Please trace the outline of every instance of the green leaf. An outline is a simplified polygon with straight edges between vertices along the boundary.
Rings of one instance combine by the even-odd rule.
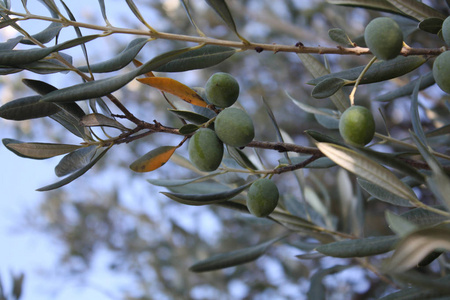
[[[315,250],[319,252],[328,256],[344,258],[363,257],[376,255],[388,252],[393,250],[396,243],[399,239],[397,236],[379,236],[377,237],[372,237],[334,242],[318,246]]]
[[[336,265],[327,269],[323,269],[318,271],[311,277],[310,282],[310,287],[307,293],[307,299],[322,300],[327,300],[326,293],[326,288],[323,282],[324,277],[328,275],[336,273],[346,269],[350,267],[350,265]]]
[[[205,260],[196,263],[189,268],[190,271],[195,272],[204,272],[217,270],[235,266],[253,261],[257,259],[263,255],[268,249],[272,245],[278,241],[284,238],[285,236],[273,239],[258,245],[253,246],[248,248],[236,250],[231,252],[219,254],[213,256]]]
[[[206,45],[200,48],[195,49],[180,55],[169,62],[165,64],[154,69],[154,71],[161,72],[182,72],[190,70],[201,69],[210,67],[218,64],[235,54],[237,50],[233,48],[221,46],[211,45]]]
[[[108,19],[106,14],[106,10],[105,1],[103,0],[98,0],[100,7],[102,15],[102,16],[104,20],[107,25],[111,25]]]
[[[331,39],[332,40],[346,47],[354,47],[353,43],[346,33],[345,32],[345,31],[339,28],[333,28],[328,31],[328,34]]]
[[[411,95],[414,89],[420,78],[411,81],[403,86],[392,91],[381,95],[374,98],[372,101],[376,101],[385,102],[393,100],[402,97]],[[432,72],[428,72],[427,74],[423,75],[420,84],[420,90],[423,90],[433,85],[435,82]]]
[[[242,37],[238,32],[235,23],[228,7],[225,1],[226,0],[205,0],[208,5],[212,7],[217,14],[218,14],[227,25],[244,43],[249,44],[249,42]]]
[[[44,117],[52,115],[60,111],[61,109],[53,103],[49,103],[41,102],[41,96],[38,95],[34,96],[30,96],[18,99],[8,102],[0,107],[0,117],[5,119],[18,121]]]
[[[74,39],[51,47],[43,48],[37,48],[25,50],[0,50],[0,65],[5,66],[22,66],[39,60],[44,58],[50,54],[55,52],[74,47],[81,44],[86,43],[97,38],[102,35],[91,35],[83,37]]]
[[[190,48],[185,48],[177,50],[170,51],[155,57],[151,60],[140,67],[132,71],[125,74],[118,75],[104,79],[83,83],[57,90],[46,95],[40,101],[53,102],[70,102],[82,100],[86,100],[92,98],[97,98],[111,93],[121,88],[135,78],[135,77],[153,70],[171,61],[181,54],[192,49]]]
[[[87,66],[83,66],[78,68],[80,71],[85,72],[91,71],[93,73],[102,73],[111,72],[122,69],[132,61],[148,41],[148,38],[138,38],[131,41],[123,51],[116,55],[112,58],[98,63]]]
[[[360,84],[365,84],[384,81],[404,75],[414,70],[427,61],[426,57],[418,56],[398,56],[397,58],[390,60],[377,62],[372,65],[362,78]],[[322,81],[331,78],[341,78],[347,81],[349,83],[357,79],[365,67],[366,66],[361,66],[322,76],[308,82],[311,85],[316,85]]]
[[[229,154],[233,159],[240,167],[248,169],[257,170],[257,168],[244,152],[237,148],[226,145],[227,151]]]
[[[9,139],[3,139],[2,141],[6,148],[10,150],[16,154],[22,157],[34,159],[45,159],[64,154],[71,152],[82,147],[83,146],[77,145],[64,144],[42,143],[36,143],[30,142],[30,143]]]
[[[385,189],[378,185],[372,183],[368,181],[361,178],[358,178],[357,180],[360,186],[366,191],[373,197],[380,200],[397,206],[410,207],[412,206],[410,202],[409,201],[394,194]]]
[[[168,109],[168,110],[176,115],[181,118],[185,120],[193,123],[199,125],[203,124],[209,121],[209,118],[206,117],[202,115],[195,113],[191,111],[183,110],[172,109]]]
[[[320,99],[327,98],[333,95],[345,85],[348,84],[346,81],[340,78],[335,77],[331,77],[319,82],[313,89],[311,94],[313,98]]]
[[[84,147],[76,150],[70,153],[63,157],[55,168],[55,174],[59,177],[65,176],[78,170],[89,164],[95,154],[97,150],[97,146],[87,146],[89,147]]]
[[[305,168],[329,168],[336,165],[333,161],[326,157],[322,157],[308,164]],[[299,156],[291,157],[290,160],[292,165],[299,164],[303,163],[303,162],[311,157],[312,156],[308,156],[302,155],[303,156]],[[282,158],[278,161],[280,165],[290,165],[286,158]]]
[[[98,155],[93,159],[91,160],[89,164],[86,165],[82,168],[61,180],[55,183],[45,186],[41,188],[37,189],[37,191],[47,191],[59,188],[71,182],[84,174],[98,162],[106,153],[110,148],[106,148]]]
[[[187,15],[189,20],[191,23],[195,28],[197,32],[200,36],[205,36],[205,35],[196,24],[193,19],[190,13],[189,8],[185,1],[183,0],[181,0],[181,3]]]
[[[237,188],[216,193],[206,194],[186,194],[178,193],[160,192],[171,199],[183,204],[196,206],[199,205],[206,205],[210,204],[223,202],[228,200],[239,194],[246,189],[252,184],[250,183],[244,185]]]
[[[386,0],[391,4],[397,8],[397,9],[405,14],[410,16],[420,21],[421,21],[427,18],[434,17],[445,19],[446,16],[429,6],[421,2],[414,0]]]
[[[332,4],[345,6],[358,7],[372,9],[391,13],[405,15],[393,5],[388,2],[389,1],[381,0],[330,0],[326,0],[327,2]]]
[[[414,287],[404,288],[398,291],[385,296],[378,300],[420,300],[424,299],[445,300],[448,293],[440,291],[435,288],[436,283],[441,285],[443,284],[448,286],[448,281],[450,280],[450,276],[446,276],[435,280],[431,279],[429,275],[421,276],[422,277],[420,281],[421,283],[419,288],[415,283]],[[430,284],[430,280],[434,281],[434,284]],[[397,273],[394,277],[398,278]],[[445,297],[439,297],[443,295]]]
[[[324,108],[321,109],[322,112],[326,112],[326,114],[322,113],[314,114],[314,116],[318,123],[324,127],[328,129],[338,129],[339,127],[339,120],[337,116],[337,112],[333,110]]]
[[[63,27],[62,23],[52,22],[49,26],[42,31],[36,34],[32,35],[32,38],[38,41],[43,44],[45,44],[49,42],[57,36]],[[23,39],[22,39],[20,43],[31,45],[35,45],[35,44],[32,40],[25,38]]]
[[[316,58],[309,54],[304,54],[300,53],[298,55],[304,65],[315,79],[320,78],[324,76],[329,76],[330,71],[326,69],[323,64],[319,62]],[[348,96],[346,96],[342,90],[340,90],[330,97],[331,100],[339,111],[342,112],[346,110],[350,106],[350,102]]]
[[[391,273],[392,272],[398,273],[403,272],[414,267],[430,253],[437,249],[441,249],[450,251],[450,229],[436,227],[430,228],[420,229],[406,236],[399,242],[393,255],[388,261],[385,266],[385,272]]]
[[[1,51],[6,50],[12,50],[23,38],[23,36],[17,36],[19,37],[12,38],[7,40],[6,42],[0,43],[0,49]]]
[[[393,213],[386,209],[385,214],[385,218],[388,225],[391,230],[398,236],[403,237],[419,228],[418,226],[404,217]]]
[[[319,150],[336,163],[345,169],[373,183],[383,187],[390,192],[402,198],[410,200],[413,204],[419,201],[416,196],[408,186],[407,186],[389,170],[374,161],[355,151],[341,146],[328,143],[316,143]]]
[[[418,82],[417,82],[412,94],[411,101],[410,111],[412,126],[415,133],[420,141],[425,145],[427,145],[427,141],[422,127],[418,109],[418,95],[420,86],[421,78],[422,77],[420,77]]]
[[[400,215],[405,218],[409,221],[419,226],[420,227],[429,227],[434,226],[448,219],[448,218],[444,216],[428,210],[421,208],[415,208],[404,213]]]
[[[110,118],[98,113],[93,113],[83,116],[80,120],[80,121],[79,125],[88,127],[103,126],[110,127],[119,129],[122,131],[126,131],[129,129],[114,119]]]
[[[198,130],[198,129],[202,127],[194,124],[186,124],[179,128],[179,133],[183,135],[188,135],[193,133]]]
[[[441,18],[431,17],[432,18],[427,18],[423,20],[419,23],[419,29],[420,29],[426,32],[434,34],[438,34],[442,27],[443,21],[445,21]]]
[[[203,182],[223,173],[224,172],[213,172],[203,176],[190,179],[148,179],[147,181],[152,184],[158,186],[169,187],[182,186],[193,183],[202,182]]]

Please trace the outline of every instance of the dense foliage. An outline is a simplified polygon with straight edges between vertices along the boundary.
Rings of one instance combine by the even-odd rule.
[[[117,256],[110,270],[131,273],[138,286],[124,291],[126,299],[174,298],[271,297],[299,299],[299,295],[313,299],[344,298],[420,299],[449,296],[450,202],[449,109],[449,60],[446,43],[449,6],[437,1],[410,1],[330,0],[305,6],[294,1],[222,1],[181,1],[170,9],[170,1],[117,4],[130,11],[136,22],[120,26],[109,17],[108,3],[98,0],[100,20],[79,21],[65,1],[42,0],[50,16],[28,10],[27,1],[0,1],[1,28],[12,30],[16,35],[0,43],[0,72],[5,79],[23,73],[22,83],[28,90],[0,107],[0,118],[55,127],[55,123],[47,124],[45,119],[55,120],[63,130],[28,135],[53,142],[30,142],[4,137],[3,145],[18,156],[35,159],[62,157],[55,166],[56,182],[37,189],[50,195],[41,208],[47,217],[45,224],[34,224],[62,238],[68,246],[63,260],[71,271],[81,272],[88,269],[94,252],[102,245]],[[137,209],[123,202],[135,183],[143,181],[143,173],[158,174],[148,180],[153,186],[164,187],[163,200],[148,192],[140,198],[160,204],[160,214],[154,214],[143,205]],[[203,222],[195,218],[192,233],[183,224],[183,218],[194,218],[195,214],[215,212],[210,219],[220,223],[220,237],[201,237]],[[326,276],[351,270],[363,274],[355,281],[339,279],[337,285],[329,282]],[[94,180],[108,178],[107,173],[121,183],[106,192]],[[91,55],[88,47],[105,47],[111,43],[119,43],[112,53]],[[26,26],[31,21],[47,25],[39,33]],[[158,23],[145,16],[148,10],[160,13]],[[149,232],[160,230],[164,234],[150,237]],[[74,263],[74,258],[81,258],[83,268]],[[68,77],[64,84],[52,80]],[[116,170],[126,166],[126,176]],[[81,181],[91,177],[90,184]]]

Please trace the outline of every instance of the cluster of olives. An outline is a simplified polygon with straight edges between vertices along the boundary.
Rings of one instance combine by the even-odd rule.
[[[214,123],[214,130],[209,128],[201,128],[191,137],[188,148],[189,156],[191,161],[199,170],[209,172],[216,170],[219,166],[222,160],[223,154],[223,144],[235,147],[244,147],[253,140],[255,134],[253,122],[248,114],[239,108],[229,107],[237,101],[239,94],[239,85],[235,78],[229,74],[220,72],[213,75],[208,79],[205,88],[205,93],[208,101],[212,104],[217,107],[223,108],[216,117]]]
[[[450,51],[445,51],[438,56],[434,62],[433,67],[433,76],[438,86],[446,93],[450,93]],[[447,17],[444,21],[442,25],[442,36],[447,45],[450,45],[450,17]]]

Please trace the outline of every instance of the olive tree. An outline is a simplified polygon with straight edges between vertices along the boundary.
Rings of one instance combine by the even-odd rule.
[[[177,20],[176,33],[162,30],[142,13],[144,5],[128,0],[122,6],[133,14],[139,26],[120,27],[108,18],[108,3],[98,0],[98,7],[103,19],[100,23],[78,21],[65,1],[43,0],[50,16],[35,14],[27,8],[27,2],[0,1],[1,27],[16,30],[18,36],[0,43],[0,71],[3,76],[31,72],[55,78],[76,77],[81,80],[59,87],[42,80],[23,78],[22,82],[30,91],[29,95],[15,99],[0,107],[0,118],[21,121],[48,117],[59,123],[67,134],[76,136],[80,143],[22,141],[8,137],[3,138],[4,147],[22,157],[41,160],[63,155],[54,170],[59,180],[37,190],[47,192],[65,187],[81,177],[96,176],[88,172],[95,164],[102,168],[116,161],[109,154],[120,145],[130,146],[157,135],[159,143],[129,161],[129,173],[158,172],[170,167],[170,178],[149,178],[149,184],[164,188],[161,194],[181,206],[210,206],[220,216],[224,209],[238,213],[226,216],[230,224],[237,214],[249,215],[251,221],[238,223],[248,243],[237,249],[227,248],[206,258],[195,252],[198,260],[181,272],[204,273],[242,265],[239,270],[252,267],[250,263],[284,245],[299,252],[293,258],[305,264],[315,262],[308,295],[312,300],[325,298],[323,278],[354,266],[367,270],[372,287],[366,297],[414,299],[448,296],[448,251],[450,247],[450,190],[448,145],[449,107],[448,101],[450,60],[446,52],[450,37],[447,7],[433,3],[428,5],[419,1],[364,1],[328,0],[314,13],[324,13],[330,7],[348,13],[356,9],[367,13],[366,26],[359,31],[337,17],[333,22],[344,28],[327,27],[328,36],[308,36],[308,43],[289,38],[295,25],[280,19],[267,24],[284,33],[285,37],[271,36],[277,43],[255,40],[242,33],[246,18],[252,14],[251,3],[205,1],[215,14],[207,20],[226,26],[226,33],[204,33],[205,20],[197,17],[196,4],[180,0],[185,22]],[[90,45],[105,45],[116,35],[126,35],[129,41],[114,55],[93,59],[87,50]],[[265,82],[258,83],[258,75],[245,69],[239,75],[242,56],[256,64],[265,64],[275,74],[281,58],[285,68]],[[159,120],[141,111],[145,101],[158,101],[167,108]],[[177,75],[204,69],[203,85],[187,85]],[[311,17],[289,0],[285,7],[290,14],[306,19]],[[31,20],[49,23],[45,29],[36,33],[24,28]],[[319,262],[326,256],[345,260],[323,269]],[[165,49],[148,59],[145,50],[148,44]],[[126,89],[133,84],[154,91],[151,95]],[[265,226],[256,239],[249,237],[258,226]],[[85,228],[77,232],[80,240],[91,234]],[[237,271],[227,278],[225,269],[224,283],[246,271]],[[65,38],[68,29],[75,29],[76,37]],[[407,111],[402,121],[396,115],[399,109]],[[98,209],[78,204],[79,211]],[[102,219],[111,221],[105,211],[99,210]],[[107,235],[113,235],[116,228],[110,225]],[[75,50],[81,55],[76,59],[71,56]],[[149,220],[143,213],[134,217]],[[189,177],[173,177],[175,172]],[[308,71],[308,78],[297,70]],[[298,117],[283,118],[290,113]],[[133,181],[144,177],[133,175]],[[133,244],[138,250],[146,247]]]

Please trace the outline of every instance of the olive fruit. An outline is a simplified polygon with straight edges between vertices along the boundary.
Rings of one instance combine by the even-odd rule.
[[[199,128],[195,133],[190,139],[188,147],[188,151],[190,160],[199,170],[209,172],[216,170],[219,166],[222,160],[223,156],[223,143],[219,139],[213,130],[206,128]]]
[[[231,75],[227,73],[220,72],[214,74],[210,77],[206,83],[205,90],[208,101],[216,106],[223,108],[229,107],[235,103],[238,98],[239,94],[239,85],[236,79]]]
[[[438,86],[445,92],[450,94],[450,51],[446,51],[446,52],[441,53],[435,60],[433,64],[433,76]]]
[[[442,36],[444,40],[447,45],[450,45],[450,16],[444,20],[444,21],[442,25]]]
[[[393,20],[387,17],[381,17],[374,19],[366,26],[364,34],[364,38],[367,46],[375,56],[379,59],[384,60],[388,60],[397,57],[401,50],[403,45],[403,35],[401,30],[398,24]]]
[[[276,207],[278,202],[279,196],[279,192],[277,187],[274,182],[266,178],[262,178],[255,181],[250,187],[247,196],[247,207],[252,215],[259,217],[265,217],[272,213]]]
[[[253,122],[248,114],[242,110],[237,108],[232,107],[222,110],[217,116],[214,125],[215,131],[220,140],[224,143],[230,146],[237,147],[241,147],[245,146],[253,140],[255,134]]]
[[[363,146],[369,143],[373,138],[375,131],[375,124],[374,119],[370,110],[362,106],[352,106],[345,110],[341,117],[339,121],[339,130],[340,134],[345,141],[350,144],[359,146]]]

